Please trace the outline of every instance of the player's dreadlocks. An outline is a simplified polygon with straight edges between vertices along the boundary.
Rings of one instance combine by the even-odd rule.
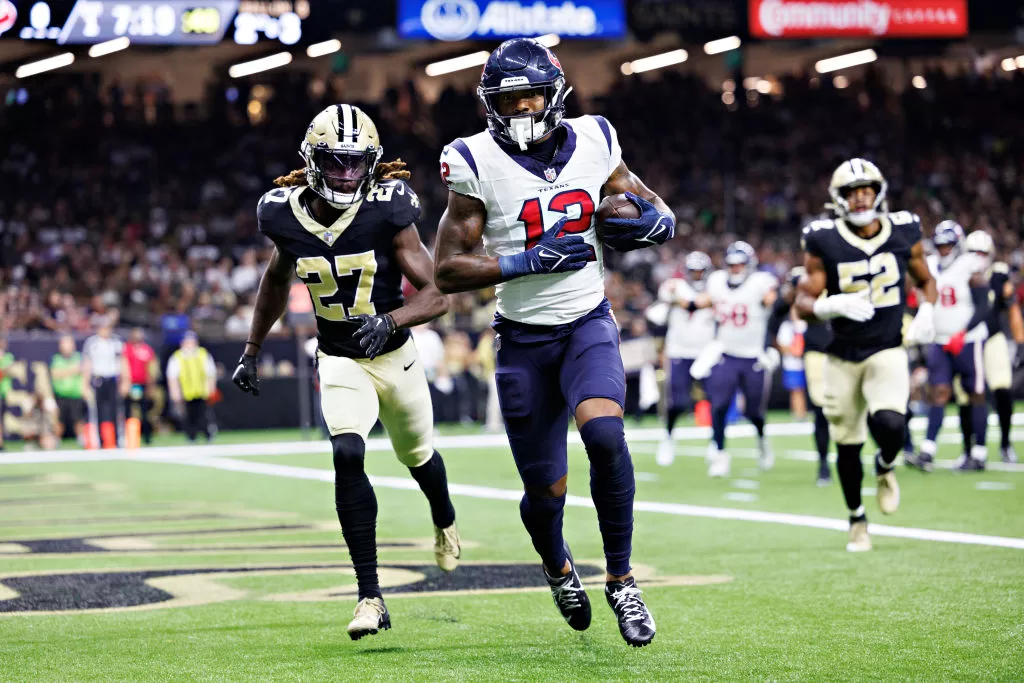
[[[394,179],[407,180],[411,178],[411,172],[405,169],[407,164],[400,159],[389,162],[381,162],[374,168],[374,181],[389,180]],[[293,170],[286,175],[276,178],[273,182],[275,186],[282,187],[302,186],[307,184],[305,168]]]

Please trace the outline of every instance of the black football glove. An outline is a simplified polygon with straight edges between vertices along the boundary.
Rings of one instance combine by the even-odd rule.
[[[396,330],[396,326],[391,315],[386,313],[378,315],[368,315],[364,314],[351,317],[349,321],[363,323],[352,337],[359,340],[359,345],[366,353],[367,358],[373,359],[380,354],[387,342]]]
[[[1022,366],[1024,366],[1024,345],[1018,345],[1016,351],[1013,361],[1012,365],[1014,372]]]
[[[242,355],[232,376],[232,382],[244,392],[251,393],[255,396],[259,396],[259,381],[257,369],[257,357],[252,355]]]

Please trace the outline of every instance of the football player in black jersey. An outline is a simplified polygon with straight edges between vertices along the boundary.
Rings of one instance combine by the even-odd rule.
[[[849,552],[864,551],[872,549],[861,497],[862,466],[860,456],[869,429],[880,451],[875,455],[878,506],[884,514],[893,514],[898,508],[900,495],[892,465],[903,445],[909,382],[907,354],[903,344],[902,319],[906,301],[905,282],[907,272],[926,296],[907,333],[917,343],[930,343],[935,336],[933,307],[938,295],[924,256],[919,217],[909,212],[888,213],[886,201],[887,182],[874,164],[856,157],[839,165],[832,177],[829,189],[836,218],[812,221],[803,231],[804,267],[795,303],[798,314],[810,322],[831,321],[833,337],[826,350],[823,407],[837,445],[837,471],[850,515]]]
[[[376,127],[370,117],[353,105],[330,106],[313,119],[299,148],[306,167],[274,181],[280,187],[264,194],[257,207],[259,228],[276,246],[259,286],[250,336],[232,380],[243,390],[258,395],[257,354],[271,326],[285,311],[293,271],[306,283],[318,324],[318,375],[323,416],[330,432],[336,476],[335,497],[338,516],[358,581],[358,605],[347,631],[354,640],[390,627],[390,617],[381,595],[376,564],[376,497],[364,470],[365,439],[379,416],[399,460],[406,465],[428,499],[435,528],[435,557],[442,570],[451,571],[457,566],[460,544],[443,461],[433,447],[433,418],[428,384],[408,329],[445,314],[449,303],[432,282],[433,262],[414,225],[420,214],[418,197],[404,181],[409,175],[402,162],[381,163],[382,152]],[[420,291],[403,301],[401,284],[403,274]]]
[[[829,425],[823,411],[824,381],[823,372],[827,347],[832,337],[830,325],[826,322],[810,322],[804,334],[804,347],[803,358],[808,397],[815,417],[814,430],[814,438],[819,460],[817,483],[820,487],[831,484],[831,475],[828,463],[828,455],[830,439]],[[802,265],[792,268],[776,302],[769,326],[768,335],[772,345],[777,344],[775,340],[782,322],[788,318],[796,297],[798,283],[805,271]]]
[[[1004,463],[1016,463],[1018,458],[1010,439],[1013,411],[1012,383],[1013,365],[1005,332],[1007,327],[1018,345],[1024,344],[1024,322],[1010,275],[1009,265],[1000,261],[993,261],[995,249],[993,238],[986,231],[976,230],[967,235],[964,244],[966,250],[988,260],[990,264],[987,275],[991,292],[989,315],[987,322],[989,336],[984,343],[983,364],[987,389],[991,392],[993,404],[997,413],[1001,430],[1001,457]],[[960,408],[960,421],[966,453],[970,452],[973,435],[969,397],[958,385],[957,397]]]

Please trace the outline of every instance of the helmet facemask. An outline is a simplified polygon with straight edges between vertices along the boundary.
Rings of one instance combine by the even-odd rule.
[[[830,193],[832,200],[832,207],[842,219],[858,227],[863,227],[871,224],[887,211],[886,200],[887,184],[884,180],[878,181],[860,181],[843,186],[839,188],[830,187]],[[876,193],[874,201],[870,208],[856,211],[852,210],[845,195],[857,188],[869,186],[873,187]]]
[[[301,154],[306,162],[306,176],[309,187],[335,208],[346,208],[361,201],[367,194],[373,182],[374,172],[382,151],[379,147],[362,150],[329,149],[323,146],[314,147],[304,142],[302,146]]]
[[[520,150],[525,150],[528,145],[542,138],[556,128],[564,117],[565,107],[564,100],[573,89],[566,86],[564,77],[541,83],[529,83],[525,77],[503,79],[502,85],[496,88],[478,87],[477,93],[485,108],[489,128],[498,139],[509,144],[519,145]],[[544,98],[544,107],[540,111],[520,114],[502,115],[499,103],[501,94],[525,90],[539,90]]]

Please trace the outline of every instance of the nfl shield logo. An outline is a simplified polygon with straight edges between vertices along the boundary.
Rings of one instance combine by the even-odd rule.
[[[547,168],[544,172],[544,176],[549,182],[553,182],[557,176],[556,171],[552,168]]]
[[[332,233],[328,231],[323,234],[323,238],[326,243],[329,244],[333,241],[334,237]]]

